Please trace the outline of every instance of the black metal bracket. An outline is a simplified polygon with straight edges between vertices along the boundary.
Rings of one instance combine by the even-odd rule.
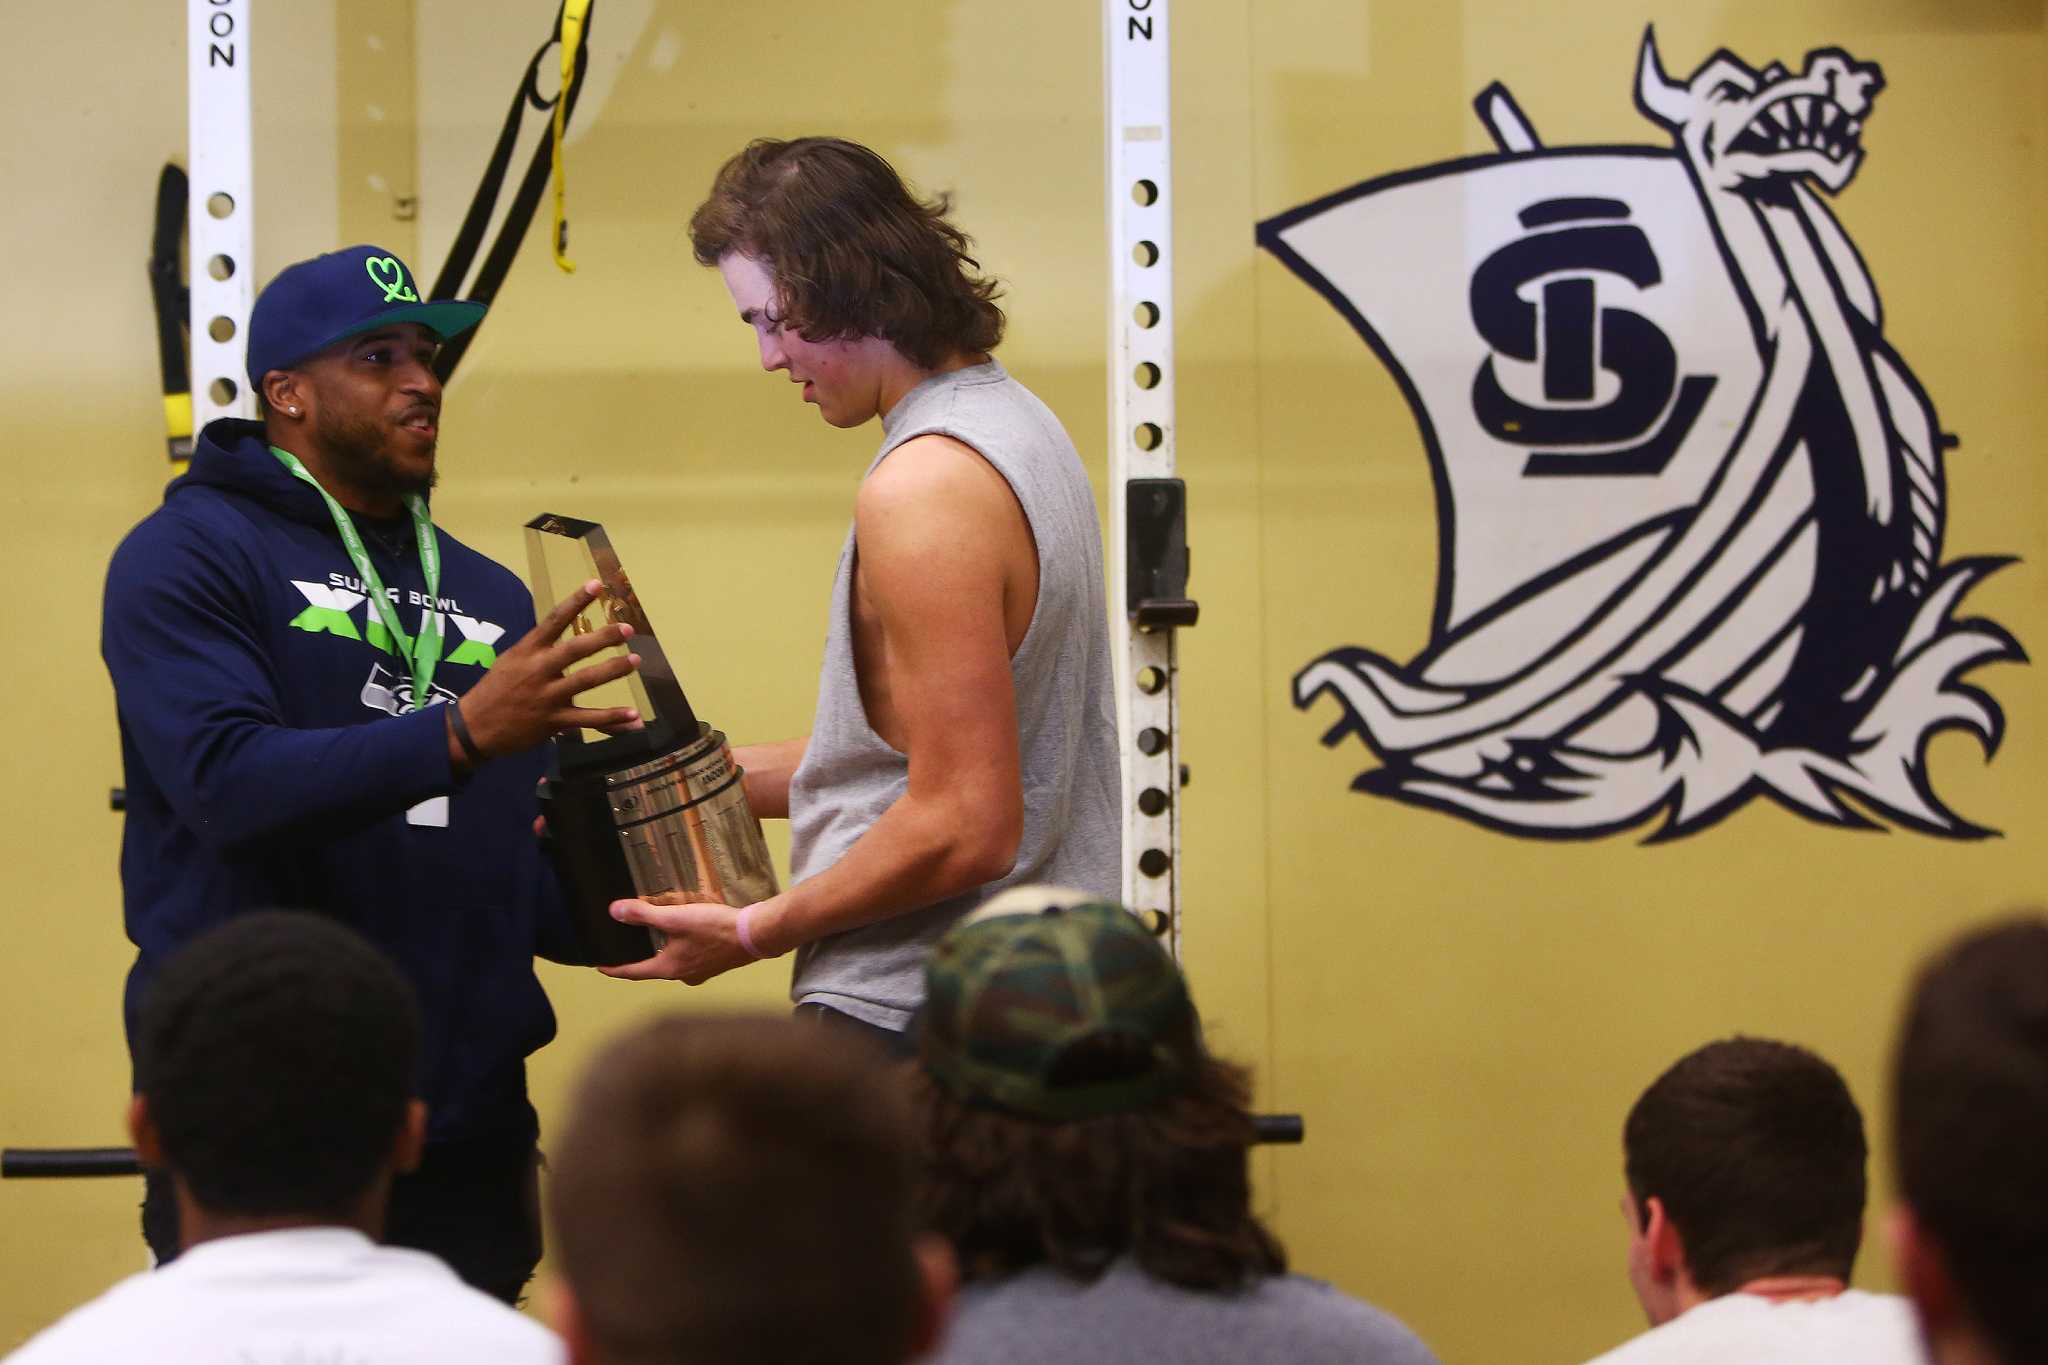
[[[1288,1113],[1254,1114],[1252,1118],[1257,1142],[1263,1144],[1301,1144],[1305,1138],[1305,1123],[1301,1115]]]
[[[1198,604],[1186,596],[1191,554],[1186,539],[1185,481],[1177,478],[1133,478],[1126,482],[1126,547],[1127,613],[1141,631],[1195,626],[1199,611]]]
[[[7,1148],[0,1152],[0,1178],[25,1178],[131,1176],[140,1174],[143,1169],[133,1148]]]
[[[29,1178],[131,1177],[142,1173],[143,1168],[133,1148],[111,1147],[103,1148],[7,1148],[0,1152],[0,1178],[14,1179]],[[1252,1114],[1254,1141],[1260,1144],[1300,1144],[1305,1138],[1305,1123],[1299,1113]]]

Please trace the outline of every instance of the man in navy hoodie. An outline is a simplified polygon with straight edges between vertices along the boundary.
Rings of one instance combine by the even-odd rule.
[[[163,959],[211,926],[248,910],[313,910],[349,924],[395,959],[423,1004],[422,1091],[431,1113],[422,1167],[395,1188],[386,1239],[438,1253],[479,1289],[515,1300],[538,1258],[535,1115],[525,1096],[524,1058],[553,1037],[554,1017],[532,967],[534,955],[574,956],[558,892],[532,833],[546,739],[563,728],[631,723],[630,710],[579,708],[576,693],[631,671],[633,655],[565,669],[631,634],[620,625],[559,639],[599,585],[589,583],[535,626],[530,598],[515,575],[433,527],[428,510],[442,392],[431,367],[437,343],[476,324],[485,310],[472,302],[420,300],[404,265],[384,249],[360,245],[287,267],[257,299],[248,331],[248,372],[265,417],[208,424],[187,473],[114,553],[105,591],[102,650],[116,690],[128,796],[122,863],[126,930],[140,952],[127,982],[125,1016],[132,1041],[144,993]],[[143,1229],[160,1262],[177,1254],[176,1214],[167,1182],[150,1179]]]

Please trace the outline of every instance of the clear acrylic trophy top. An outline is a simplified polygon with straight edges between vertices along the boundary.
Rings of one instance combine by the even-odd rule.
[[[611,736],[587,729],[560,734],[559,758],[564,771],[619,768],[640,762],[698,738],[699,722],[601,523],[544,513],[526,524],[531,586],[537,615],[542,616],[584,583],[597,578],[604,590],[569,626],[569,633],[584,634],[610,623],[625,623],[634,629],[629,646],[611,648],[590,656],[590,662],[631,652],[640,655],[640,667],[624,679],[591,689],[580,696],[577,704],[588,707],[635,706],[645,721],[645,728]]]

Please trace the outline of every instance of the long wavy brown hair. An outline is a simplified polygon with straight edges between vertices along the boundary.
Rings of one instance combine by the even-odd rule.
[[[806,137],[793,140],[757,139],[721,166],[708,197],[693,214],[689,228],[696,260],[711,267],[732,251],[761,262],[775,282],[784,322],[812,342],[880,337],[915,364],[930,370],[955,357],[978,357],[999,345],[1005,324],[997,282],[982,275],[968,237],[946,219],[952,205],[948,194],[920,200],[885,159],[864,146],[836,138]]]
[[[1287,1269],[1284,1248],[1251,1211],[1247,1151],[1255,1140],[1246,1071],[1201,1053],[1184,1088],[1140,1110],[1069,1122],[1043,1121],[961,1101],[919,1068],[912,1068],[911,1088],[923,1145],[917,1209],[925,1228],[949,1238],[958,1254],[964,1279],[991,1278],[1045,1263],[1090,1282],[1119,1257],[1128,1256],[1153,1277],[1194,1290],[1227,1291]]]

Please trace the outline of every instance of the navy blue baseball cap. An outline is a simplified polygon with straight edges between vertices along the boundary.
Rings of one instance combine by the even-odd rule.
[[[286,369],[337,342],[380,327],[402,323],[419,323],[444,341],[476,325],[487,312],[484,304],[458,300],[421,301],[410,270],[394,254],[376,245],[355,245],[288,266],[269,282],[254,303],[248,331],[247,374],[259,396],[264,375],[273,370]]]

